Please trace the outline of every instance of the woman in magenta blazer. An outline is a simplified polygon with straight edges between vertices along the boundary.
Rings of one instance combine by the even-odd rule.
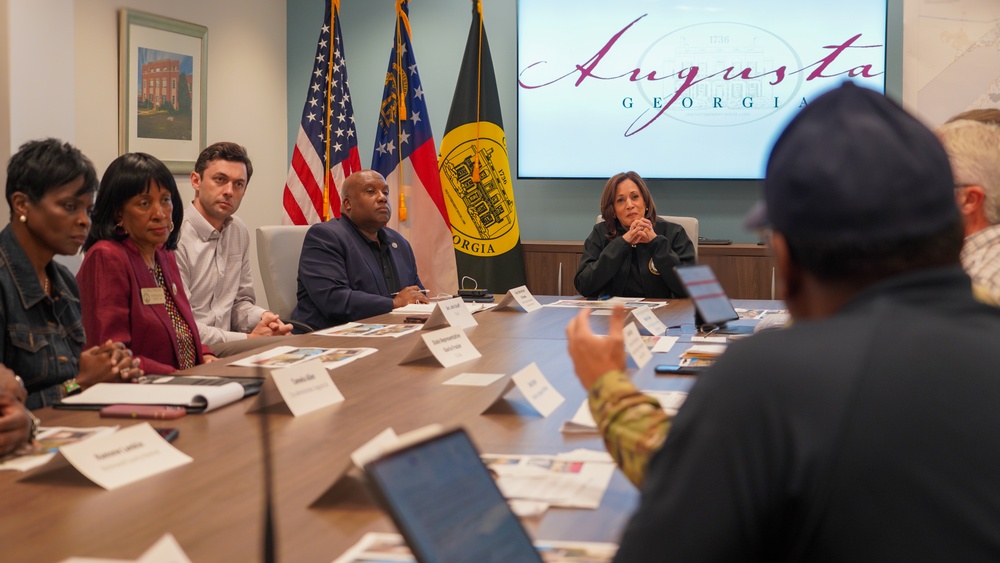
[[[92,228],[84,246],[86,254],[77,276],[80,291],[84,326],[88,344],[112,340],[124,342],[140,360],[146,374],[169,373],[215,359],[208,348],[202,345],[174,255],[183,215],[183,203],[172,174],[159,159],[143,153],[128,153],[112,162],[103,176],[92,216]]]

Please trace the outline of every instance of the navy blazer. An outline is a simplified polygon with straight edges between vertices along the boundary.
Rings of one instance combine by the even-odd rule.
[[[324,328],[390,312],[393,306],[380,264],[376,260],[370,248],[355,227],[347,219],[336,218],[310,227],[305,237],[299,262],[297,284],[297,304],[292,313],[292,319],[318,329]],[[423,287],[419,279],[414,256],[410,244],[396,231],[383,226],[383,231],[390,246],[389,252],[395,266],[400,288],[411,286]]]

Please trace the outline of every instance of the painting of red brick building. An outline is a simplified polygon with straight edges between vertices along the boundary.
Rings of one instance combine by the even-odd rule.
[[[138,47],[138,73],[137,136],[148,138],[188,140],[192,139],[192,76],[193,56],[185,55]]]

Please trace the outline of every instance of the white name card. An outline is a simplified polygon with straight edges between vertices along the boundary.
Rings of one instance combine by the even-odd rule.
[[[532,312],[543,307],[533,296],[526,286],[521,286],[510,289],[507,293],[497,305],[495,310],[514,310],[514,305],[517,304],[526,312]]]
[[[565,401],[564,397],[548,382],[536,364],[533,362],[512,376],[512,380],[531,405],[544,417],[548,416]]]
[[[392,427],[388,427],[355,450],[350,456],[355,466],[362,469],[366,463],[380,456],[384,450],[398,443],[398,436]]]
[[[490,385],[505,376],[505,374],[481,373],[473,373],[465,372],[451,378],[443,382],[444,385],[470,386],[479,387],[485,387]]]
[[[640,369],[653,358],[652,353],[646,345],[634,323],[629,323],[624,330],[624,339],[625,347],[629,355]]]
[[[651,309],[644,305],[631,311],[626,319],[626,324],[630,318],[635,320],[643,330],[647,331],[650,335],[657,336],[664,334],[668,327],[658,319]]]
[[[71,557],[64,559],[59,563],[192,563],[175,538],[168,532],[137,559],[132,560],[90,557]]]
[[[280,395],[295,417],[344,401],[344,397],[330,377],[321,359],[317,358],[285,368],[276,369],[271,372],[271,377]]]
[[[650,351],[656,353],[668,353],[676,342],[680,339],[676,336],[660,336]]]
[[[363,469],[367,463],[392,451],[412,444],[442,432],[443,427],[437,423],[432,424],[412,430],[401,435],[397,435],[392,427],[387,428],[371,439],[351,454],[352,461],[356,467]]]
[[[427,333],[421,333],[421,340],[417,341],[415,346],[399,364],[403,364],[425,358],[432,355],[444,367],[450,367],[466,361],[481,357],[481,355],[468,338],[462,328],[453,326]]]
[[[718,337],[704,336],[691,336],[691,343],[716,343],[723,344],[727,343],[727,337],[723,336]]]
[[[162,563],[166,562],[175,563],[191,563],[185,552],[173,536],[168,532],[155,544],[151,547],[137,559],[137,563]]]
[[[459,296],[448,300],[437,302],[430,316],[423,326],[424,330],[439,328],[447,325],[464,329],[477,326],[478,322],[473,317],[465,303]]]
[[[60,454],[82,474],[105,489],[112,490],[191,462],[192,458],[176,449],[165,440],[148,423],[144,423],[126,428],[112,434],[99,436],[60,448]]]

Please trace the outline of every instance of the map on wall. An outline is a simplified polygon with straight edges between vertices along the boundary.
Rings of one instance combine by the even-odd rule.
[[[975,108],[1000,107],[1000,3],[996,0],[921,0],[917,2],[905,2],[904,23],[904,99],[907,105],[931,125],[941,124],[956,113]]]

